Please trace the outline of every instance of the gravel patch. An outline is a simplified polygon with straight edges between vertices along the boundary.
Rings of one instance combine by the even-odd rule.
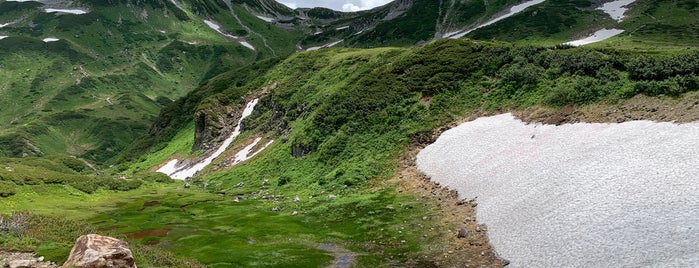
[[[510,267],[615,267],[630,266],[699,267],[699,196],[699,123],[680,124],[633,121],[619,124],[581,123],[559,125],[526,124],[507,113],[471,121],[443,133],[436,142],[420,152],[417,157],[418,168],[440,184],[459,191],[460,197],[477,200],[477,220],[487,225],[490,240],[497,254],[511,261]]]

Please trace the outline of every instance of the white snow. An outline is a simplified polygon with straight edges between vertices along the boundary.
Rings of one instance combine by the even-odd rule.
[[[307,51],[313,51],[325,48],[329,48],[334,46],[344,41],[345,40],[341,40],[334,42],[323,45],[324,46],[311,47],[307,49],[305,50]]]
[[[159,172],[164,173],[173,178],[183,180],[194,175],[198,172],[202,170],[212,162],[216,158],[221,155],[240,133],[241,124],[242,120],[250,115],[253,111],[259,99],[254,99],[248,103],[242,113],[237,125],[231,134],[215,152],[205,159],[189,167],[182,167],[177,165],[179,160],[175,159],[170,161],[165,165],[156,171]]]
[[[52,37],[49,37],[45,38],[41,41],[46,42],[52,42],[59,41],[60,39]]]
[[[471,29],[459,31],[448,33],[444,36],[448,38],[456,39],[460,38],[473,31],[477,29],[491,25],[497,22],[514,15],[523,11],[527,8],[544,2],[546,0],[531,0],[521,4],[511,7],[508,13],[492,19]]]
[[[276,20],[273,18],[262,16],[257,15],[256,17],[266,22],[273,22]]]
[[[256,50],[254,46],[249,43],[245,41],[239,41],[240,44],[254,51]]]
[[[347,29],[351,26],[341,26],[343,27],[339,27],[334,30],[339,30],[337,31]]]
[[[258,137],[250,144],[242,149],[237,153],[236,152],[235,158],[232,165],[235,165],[242,162],[247,160],[253,157],[265,149],[275,141],[273,140],[272,140],[267,143],[261,148],[255,152],[251,153],[252,149],[263,139]]]
[[[169,175],[174,173],[178,171],[177,165],[179,161],[178,159],[173,159],[157,170],[157,172],[160,172]]]
[[[8,36],[0,36],[0,40],[4,39],[5,38],[10,37]]]
[[[64,13],[75,14],[79,15],[88,13],[87,11],[79,9],[62,9],[48,8],[44,10],[47,13]]]
[[[186,11],[183,7],[178,1],[174,0],[170,0],[171,3],[173,4],[179,9],[186,12]]]
[[[569,45],[576,46],[580,46],[601,41],[605,40],[612,37],[620,34],[624,32],[624,30],[616,29],[602,29],[597,31],[592,35],[583,39],[568,42],[564,43]]]
[[[634,0],[618,0],[603,4],[599,9],[610,15],[611,18],[619,22],[623,21],[624,13],[629,9],[625,7],[636,1]]]
[[[4,28],[5,27],[13,24],[13,22],[10,22],[6,23],[0,24],[0,28]]]
[[[204,23],[212,29],[224,36],[235,39],[239,38],[238,37],[233,35],[228,34],[222,31],[221,26],[217,23],[215,21],[209,20],[204,20]]]
[[[581,123],[560,125],[525,124],[508,113],[470,121],[443,133],[436,142],[420,152],[417,157],[417,167],[436,181],[459,192],[461,198],[476,199],[478,221],[487,225],[489,238],[496,252],[502,257],[511,261],[511,267],[699,267],[699,200],[699,122],[681,124],[635,121],[618,124]]]

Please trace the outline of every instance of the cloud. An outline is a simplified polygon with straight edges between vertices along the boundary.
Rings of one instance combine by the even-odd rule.
[[[379,6],[386,4],[393,0],[321,0],[323,1],[315,0],[278,0],[278,2],[287,6],[293,9],[303,7],[324,7],[336,10],[348,12],[354,12],[362,10],[367,10]]]
[[[291,2],[281,1],[277,1],[280,3],[292,9],[296,9],[298,7],[296,2]]]
[[[347,12],[354,12],[362,10],[362,8],[358,6],[351,3],[347,3],[342,6],[342,11]]]
[[[342,6],[342,11],[349,12],[354,12],[364,10],[366,10],[389,3],[392,0],[359,0],[359,6],[354,3],[352,3],[348,2]],[[351,2],[357,2],[356,0],[354,1]]]

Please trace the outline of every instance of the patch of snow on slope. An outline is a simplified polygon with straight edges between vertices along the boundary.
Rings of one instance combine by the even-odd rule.
[[[460,38],[473,31],[477,29],[491,25],[497,22],[514,15],[523,11],[527,8],[544,2],[546,0],[533,0],[511,7],[508,13],[490,20],[486,22],[471,29],[447,33],[444,37],[456,39]]]
[[[13,22],[10,22],[6,23],[0,24],[0,28],[4,28],[5,27],[13,24]]]
[[[329,48],[334,46],[344,41],[345,40],[341,40],[334,42],[323,45],[324,46],[311,47],[307,49],[305,50],[307,51],[313,51],[325,48]]]
[[[231,38],[236,39],[239,37],[225,33],[221,28],[222,28],[219,24],[214,21],[210,20],[203,20],[206,25],[217,32],[222,35]]]
[[[275,19],[273,18],[257,15],[256,17],[266,22],[270,22],[270,23],[275,21]]]
[[[241,124],[243,119],[251,115],[259,99],[254,99],[248,103],[242,113],[237,125],[231,134],[215,152],[203,160],[189,167],[178,166],[179,160],[175,159],[170,161],[165,165],[156,171],[159,172],[164,173],[173,178],[183,180],[194,175],[198,172],[202,170],[212,162],[216,158],[221,155],[240,133]]]
[[[254,46],[249,43],[245,41],[239,41],[240,44],[254,51],[256,50]]]
[[[619,22],[623,21],[624,13],[628,10],[627,6],[636,1],[634,0],[616,0],[618,1],[609,2],[602,5],[599,9],[610,15],[611,18]]]
[[[10,36],[0,36],[0,40],[4,39]]]
[[[459,192],[461,198],[476,199],[478,221],[487,225],[489,238],[497,254],[511,261],[510,267],[699,267],[699,165],[699,122],[682,124],[635,121],[616,124],[580,123],[559,125],[526,124],[509,114],[504,114],[470,121],[443,133],[434,144],[428,146],[417,155],[417,167],[435,181]]]
[[[185,11],[184,7],[179,2],[175,0],[171,0],[169,1],[179,9],[182,11]]]
[[[78,9],[62,9],[48,8],[44,10],[47,13],[64,13],[81,15],[82,14],[86,14],[89,12],[84,10]]]
[[[52,42],[59,41],[60,39],[53,37],[49,37],[45,38],[41,41],[46,42]]]
[[[605,40],[612,37],[620,34],[624,32],[624,30],[616,29],[603,29],[596,31],[593,35],[585,38],[573,41],[567,42],[564,44],[575,46],[580,46],[601,41]]]
[[[245,161],[253,157],[258,154],[265,149],[275,141],[273,140],[272,140],[267,143],[261,148],[255,152],[251,152],[254,147],[261,141],[261,138],[256,138],[253,143],[250,144],[236,153],[234,161],[232,165],[236,165],[237,164]]]
[[[334,30],[339,30],[337,31],[347,29],[351,26],[341,26],[343,27],[339,27]]]

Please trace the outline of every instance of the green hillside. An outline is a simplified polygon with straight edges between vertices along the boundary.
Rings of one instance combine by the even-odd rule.
[[[46,155],[66,153],[102,162],[111,158],[145,131],[163,106],[185,95],[207,79],[225,71],[265,57],[288,54],[293,51],[293,41],[299,33],[273,27],[253,16],[238,5],[215,4],[204,1],[183,2],[179,8],[169,1],[153,1],[147,4],[127,1],[119,2],[83,1],[73,5],[90,11],[86,14],[44,13],[42,5],[35,2],[0,2],[0,21],[14,22],[0,30],[0,35],[10,36],[0,40],[0,67],[0,105],[4,107],[0,113],[0,155],[9,156]],[[244,39],[256,49],[251,50],[240,43],[215,31],[206,25],[205,20],[215,21],[232,34]],[[59,41],[43,42],[43,38],[55,38]]]
[[[102,1],[83,0],[59,7],[86,10],[86,14],[43,13],[45,5],[65,5],[64,1],[0,2],[0,23],[11,23],[1,29],[0,67],[0,251],[31,251],[62,264],[78,235],[92,232],[128,240],[139,267],[326,267],[344,259],[358,267],[452,267],[467,264],[499,267],[506,263],[489,246],[485,230],[475,221],[474,203],[430,182],[413,167],[414,153],[456,123],[476,117],[505,112],[520,113],[552,123],[568,122],[559,115],[597,109],[611,118],[628,103],[646,102],[640,118],[671,121],[699,109],[699,36],[695,35],[697,6],[691,1],[636,1],[621,24],[595,8],[595,1],[547,1],[457,40],[438,38],[445,34],[477,26],[521,1],[452,1],[402,0],[368,11],[343,13],[321,8],[291,10],[271,0]],[[185,183],[154,171],[175,158],[190,164],[208,155],[229,134],[249,101],[258,98],[259,102],[250,116],[242,121],[242,132],[223,154]],[[583,47],[560,45],[605,27],[619,27],[627,32],[611,39]],[[259,137],[260,143],[251,149],[260,153],[245,162],[235,163],[236,154]],[[340,41],[338,47],[299,51]],[[3,222],[21,222],[22,228],[5,228]]]

